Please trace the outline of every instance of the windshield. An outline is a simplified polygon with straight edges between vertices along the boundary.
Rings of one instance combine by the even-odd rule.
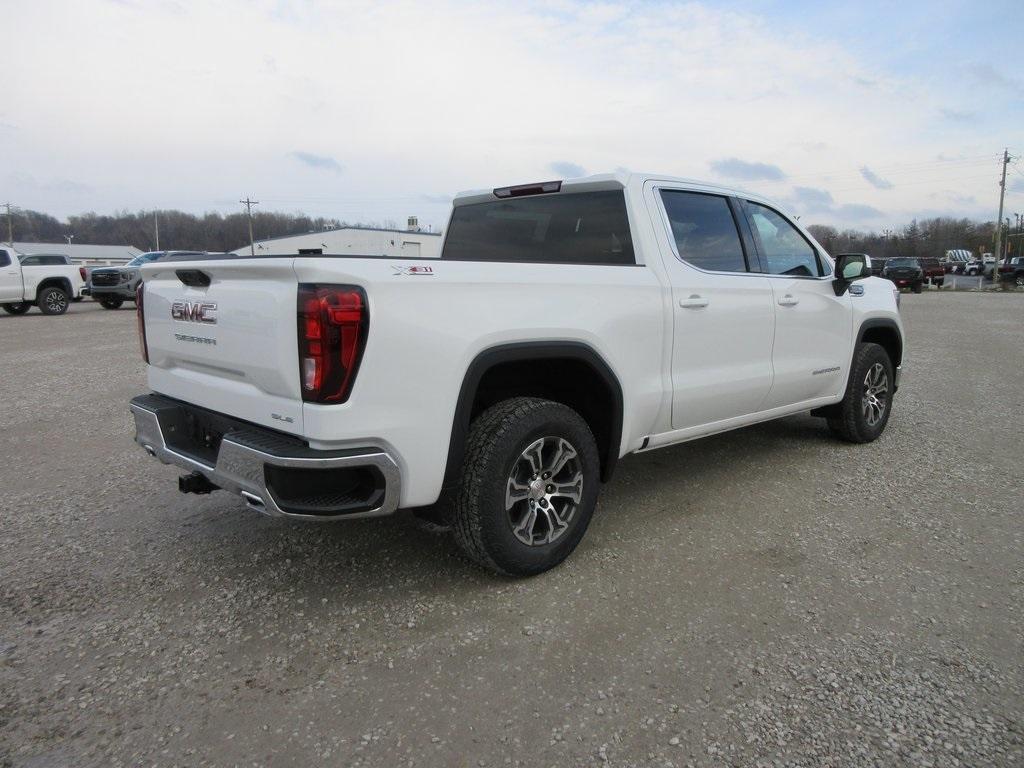
[[[125,265],[129,267],[135,267],[158,259],[163,256],[165,252],[149,252],[136,257]]]
[[[916,260],[912,258],[900,258],[900,257],[888,259],[887,266],[894,267],[908,267],[919,266]]]

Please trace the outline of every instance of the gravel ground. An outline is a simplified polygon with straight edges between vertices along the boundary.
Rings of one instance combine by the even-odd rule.
[[[933,292],[902,297],[911,350],[889,430],[872,446],[833,442],[821,422],[804,415],[624,460],[580,549],[562,568],[526,582],[496,578],[464,562],[447,536],[403,517],[322,527],[261,518],[229,495],[180,496],[175,469],[157,464],[134,445],[126,400],[145,389],[131,310],[107,313],[86,302],[63,317],[0,317],[0,483],[5,501],[0,539],[0,766],[270,765],[951,766],[1024,764],[1022,600],[1021,387],[1024,295]]]

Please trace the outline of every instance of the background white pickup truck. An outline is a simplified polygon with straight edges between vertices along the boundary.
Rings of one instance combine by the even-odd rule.
[[[30,263],[22,264],[12,251],[0,247],[0,305],[7,313],[16,315],[25,313],[33,306],[38,306],[42,314],[62,314],[67,311],[70,301],[80,299],[85,282],[84,269],[69,263],[66,256],[55,254],[51,260],[47,254],[37,254],[29,256]]]
[[[832,261],[810,235],[766,200],[736,191],[665,176],[611,175],[466,193],[456,198],[439,260],[314,256],[168,261],[145,266],[139,326],[152,393],[132,400],[138,442],[161,460],[192,470],[179,481],[182,491],[229,490],[266,514],[317,519],[361,518],[438,503],[462,548],[477,562],[501,572],[526,576],[552,567],[572,552],[589,523],[599,490],[621,456],[812,409],[840,436],[855,443],[873,441],[886,426],[903,356],[903,333],[892,283],[872,277],[863,255]]]

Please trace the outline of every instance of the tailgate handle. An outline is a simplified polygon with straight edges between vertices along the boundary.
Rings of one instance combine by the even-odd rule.
[[[200,270],[194,269],[178,269],[175,273],[182,283],[188,286],[195,287],[208,287],[211,283],[211,278],[205,273]]]

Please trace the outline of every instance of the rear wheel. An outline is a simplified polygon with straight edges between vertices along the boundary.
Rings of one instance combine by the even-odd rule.
[[[104,309],[112,310],[120,308],[123,303],[123,299],[119,298],[105,298],[98,301]]]
[[[1024,275],[1017,275],[1014,282],[1017,287],[1024,287]]]
[[[12,315],[20,315],[25,313],[30,309],[31,305],[29,302],[19,302],[15,303],[5,303],[1,305],[4,311]]]
[[[46,315],[57,315],[64,314],[67,310],[69,306],[69,296],[63,289],[56,287],[47,287],[40,291],[37,302],[41,312]]]
[[[532,576],[557,566],[575,549],[590,523],[599,490],[599,461],[595,440],[586,422],[571,407],[538,398],[516,397],[494,405],[474,420],[467,443],[466,456],[452,511],[452,529],[458,545],[473,561],[496,572],[516,576]]]
[[[922,282],[917,282],[913,284],[912,289],[914,293],[918,294],[922,293],[923,286]]]
[[[861,343],[856,348],[844,400],[836,405],[826,421],[833,433],[845,440],[856,443],[870,442],[878,438],[884,430],[890,415],[893,395],[893,366],[885,350],[879,345],[872,343]]]

